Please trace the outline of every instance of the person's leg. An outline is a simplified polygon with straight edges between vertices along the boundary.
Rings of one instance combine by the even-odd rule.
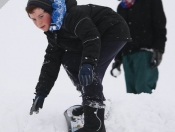
[[[103,109],[95,108],[85,105],[83,106],[84,110],[84,127],[76,131],[77,132],[106,132],[105,126],[104,123],[104,112],[105,110]]]
[[[134,67],[134,63],[132,55],[132,53],[125,55],[121,58],[124,58],[122,59],[123,67],[125,75],[125,77],[126,89],[127,93],[132,93],[136,94],[137,92],[135,88],[135,78]]]
[[[156,68],[152,68],[151,65],[151,61],[152,53],[147,51],[139,51],[141,52],[137,52],[133,58],[135,58],[134,66],[136,75],[135,74],[136,78],[136,83],[135,81],[136,85],[135,86],[138,94],[143,92],[146,93],[152,93],[152,90],[156,88],[156,84],[158,79],[158,69]]]
[[[104,116],[105,108],[104,110],[105,104],[104,106],[103,102],[105,99],[103,93],[103,88],[102,81],[107,68],[110,63],[117,54],[119,52],[126,42],[121,41],[117,42],[102,42],[101,51],[101,52],[97,66],[94,71],[94,78],[93,83],[83,88],[82,92],[84,112],[85,118],[85,124],[83,128],[75,132],[106,132],[104,121]]]
[[[78,130],[77,132],[97,132],[95,131],[101,132],[105,132],[104,119],[104,109],[105,105],[103,103],[104,99],[102,81],[106,70],[108,66],[112,60],[117,54],[122,47],[123,47],[126,42],[122,41],[118,41],[114,42],[102,42],[101,48],[101,52],[97,66],[94,71],[94,76],[93,83],[87,86],[83,87],[82,88],[82,92],[83,106],[85,117],[85,124],[83,128]],[[75,52],[66,52],[64,56],[62,62],[63,65],[69,76],[76,86],[79,85],[78,75],[80,62],[81,60],[81,53]]]
[[[94,71],[94,79],[92,84],[85,87],[84,86],[82,92],[83,98],[83,102],[84,104],[92,107],[96,107],[99,108],[104,106],[103,102],[105,99],[103,94],[103,90],[102,81],[107,68],[111,62],[121,49],[125,44],[127,42],[123,41],[116,41],[114,42],[102,42],[100,55],[99,60],[97,66]]]
[[[76,87],[77,91],[82,92],[82,87],[79,83],[78,76],[79,69],[81,60],[82,52],[79,52],[67,51],[64,55],[62,59],[62,64],[69,77],[74,85]],[[79,107],[75,109],[72,110],[72,115],[74,116],[78,116],[83,114],[83,106],[82,106],[80,107]]]
[[[127,42],[123,41],[117,41],[113,42],[102,42],[101,47],[101,51],[99,59],[97,66],[94,71],[94,78],[93,83],[85,87],[80,86],[78,75],[81,59],[82,54],[81,52],[67,51],[64,55],[62,59],[62,64],[66,71],[68,75],[76,87],[81,87],[83,96],[83,101],[85,105],[89,105],[92,106],[93,104],[89,102],[98,102],[100,103],[98,104],[103,106],[104,97],[103,94],[103,90],[102,81],[107,68],[110,63],[116,55],[125,44]],[[95,103],[94,105],[96,105]]]

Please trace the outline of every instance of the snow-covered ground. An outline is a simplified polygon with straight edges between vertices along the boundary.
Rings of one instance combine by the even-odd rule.
[[[0,9],[0,87],[0,132],[67,132],[67,128],[63,113],[69,106],[81,103],[80,93],[77,92],[62,67],[57,80],[49,96],[45,99],[44,107],[39,114],[29,115],[29,111],[31,107],[35,89],[46,48],[47,42],[45,35],[35,27],[28,17],[25,11],[27,0],[9,0],[4,7]],[[174,32],[175,16],[173,10],[175,2],[172,0],[163,0],[164,7],[167,19],[168,39],[165,54],[163,57],[163,61],[159,67],[160,75],[157,88],[152,94],[139,94],[141,95],[127,94],[125,91],[125,85],[123,72],[118,78],[111,77],[110,73],[111,65],[109,66],[104,79],[104,91],[106,98],[112,100],[111,110],[109,118],[105,121],[107,132],[175,132],[175,79],[175,57],[174,53],[175,49],[174,44],[174,38],[175,34]],[[85,4],[92,3],[112,7],[115,11],[119,2],[116,0],[78,0],[78,4]]]

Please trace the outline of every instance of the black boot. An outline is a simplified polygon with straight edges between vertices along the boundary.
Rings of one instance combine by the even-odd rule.
[[[72,110],[72,115],[74,116],[78,116],[82,115],[84,111],[83,110],[83,106],[79,106],[81,107],[78,107]]]
[[[76,131],[77,132],[106,132],[105,126],[104,123],[104,109],[94,108],[90,107],[85,105],[84,107],[83,105],[84,111],[84,127]]]

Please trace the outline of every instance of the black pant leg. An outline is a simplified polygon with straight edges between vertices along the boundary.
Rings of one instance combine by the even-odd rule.
[[[114,58],[122,48],[125,44],[127,42],[123,41],[119,41],[109,42],[106,41],[102,42],[100,55],[99,60],[97,66],[94,71],[94,78],[93,83],[87,86],[83,87],[82,93],[83,97],[83,101],[84,105],[89,105],[87,106],[95,107],[99,108],[104,106],[103,103],[103,102],[105,99],[104,95],[103,94],[103,88],[102,81],[108,66]]]
[[[69,51],[65,52],[65,54],[62,59],[62,63],[68,75],[76,87],[82,87],[82,91],[83,104],[86,105],[93,107],[99,108],[104,107],[103,101],[105,100],[103,93],[103,88],[102,81],[105,74],[107,68],[111,62],[125,44],[127,42],[123,41],[116,41],[112,42],[102,41],[101,48],[101,50],[99,60],[97,66],[94,71],[94,76],[93,83],[89,85],[84,87],[80,85],[78,78],[79,69],[81,61],[82,53],[82,52]]]

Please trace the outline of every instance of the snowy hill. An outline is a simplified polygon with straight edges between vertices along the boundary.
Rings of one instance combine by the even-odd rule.
[[[35,88],[43,61],[47,42],[45,35],[41,31],[36,28],[25,12],[25,7],[28,0],[17,1],[19,0],[9,0],[7,4],[0,9],[0,23],[1,27],[0,34],[0,118],[0,132],[67,132],[67,128],[63,113],[68,107],[77,104],[81,104],[81,100],[80,93],[78,93],[67,76],[63,68],[61,70],[58,78],[50,94],[45,100],[44,107],[39,114],[30,116],[29,113],[34,95]],[[157,87],[153,94],[139,94],[141,95],[127,94],[125,91],[125,85],[123,72],[117,79],[112,77],[109,72],[112,65],[110,65],[106,73],[104,80],[104,91],[106,98],[111,100],[112,102],[111,110],[109,118],[105,121],[107,132],[175,132],[175,101],[174,97],[175,91],[175,57],[174,53],[175,49],[174,44],[174,37],[175,35],[174,30],[175,16],[172,10],[175,3],[173,0],[163,0],[164,7],[167,19],[168,39],[166,47],[165,55],[163,56],[163,60],[159,68],[160,75]],[[78,4],[85,4],[92,3],[112,7],[115,11],[119,2],[115,0],[110,0],[110,2],[106,0],[78,0]]]

